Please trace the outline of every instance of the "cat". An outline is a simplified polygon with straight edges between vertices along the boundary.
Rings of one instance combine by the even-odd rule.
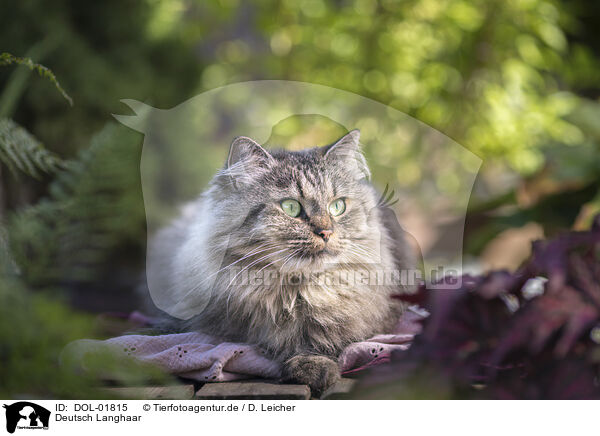
[[[183,214],[158,233],[150,245],[148,272],[160,287],[190,298],[198,308],[198,314],[185,322],[187,329],[200,331],[231,341],[255,344],[283,365],[283,381],[309,385],[314,395],[319,395],[340,378],[336,357],[345,346],[393,328],[403,308],[391,295],[408,291],[407,286],[394,283],[377,283],[367,277],[369,273],[386,270],[408,270],[414,267],[414,260],[403,232],[389,208],[386,213],[373,186],[369,183],[370,171],[359,144],[360,131],[354,129],[330,145],[297,151],[267,150],[247,136],[233,139],[226,164],[214,177],[206,191],[195,201],[185,206]],[[352,280],[347,277],[359,270],[363,273],[362,280]],[[334,279],[328,282],[315,279],[325,274]],[[268,276],[273,280],[260,280]]]

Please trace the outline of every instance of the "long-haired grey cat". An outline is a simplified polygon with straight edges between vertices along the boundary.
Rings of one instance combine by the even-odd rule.
[[[214,335],[225,340],[255,344],[283,364],[283,380],[308,385],[317,396],[340,377],[336,358],[346,345],[392,329],[402,309],[389,295],[406,290],[396,283],[382,283],[363,275],[361,280],[338,279],[357,269],[366,272],[406,270],[413,267],[410,252],[402,231],[389,213],[383,213],[377,193],[368,181],[369,169],[359,147],[359,132],[355,129],[331,145],[298,151],[266,150],[249,137],[234,138],[226,165],[215,176],[206,192],[196,201],[186,206],[182,215],[156,236],[150,246],[149,269],[159,286],[202,302],[200,313],[187,322],[187,328]],[[331,282],[297,278],[318,276],[322,272],[339,278]],[[271,278],[257,281],[258,276]]]

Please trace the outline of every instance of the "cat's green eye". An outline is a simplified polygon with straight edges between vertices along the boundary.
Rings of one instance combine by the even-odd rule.
[[[345,212],[346,208],[346,205],[344,199],[340,198],[335,200],[329,205],[329,212],[334,216],[338,216]]]
[[[291,199],[286,199],[281,202],[281,207],[282,209],[288,216],[293,217],[297,217],[300,215],[301,211],[301,206],[299,202],[295,200]]]

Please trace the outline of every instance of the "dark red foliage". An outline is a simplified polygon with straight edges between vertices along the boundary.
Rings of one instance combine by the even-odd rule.
[[[430,312],[430,317],[425,320],[423,333],[416,338],[410,351],[393,356],[393,366],[371,376],[374,384],[394,377],[408,382],[423,372],[439,374],[452,387],[454,395],[473,398],[538,398],[571,399],[600,398],[600,388],[597,381],[600,369],[600,346],[592,339],[591,330],[600,324],[600,224],[585,232],[570,232],[548,241],[535,241],[530,259],[516,272],[495,271],[479,277],[463,276],[460,290],[445,288],[443,281],[430,290],[423,286],[416,295],[396,297],[413,304],[417,303]],[[531,296],[526,290],[536,277],[544,277],[543,293]]]

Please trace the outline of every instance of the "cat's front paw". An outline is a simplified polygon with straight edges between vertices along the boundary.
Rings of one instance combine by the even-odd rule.
[[[283,370],[283,381],[290,383],[306,384],[310,387],[312,395],[319,398],[325,390],[335,384],[340,378],[340,371],[337,363],[330,358],[320,355],[298,355],[291,358],[285,362]]]

